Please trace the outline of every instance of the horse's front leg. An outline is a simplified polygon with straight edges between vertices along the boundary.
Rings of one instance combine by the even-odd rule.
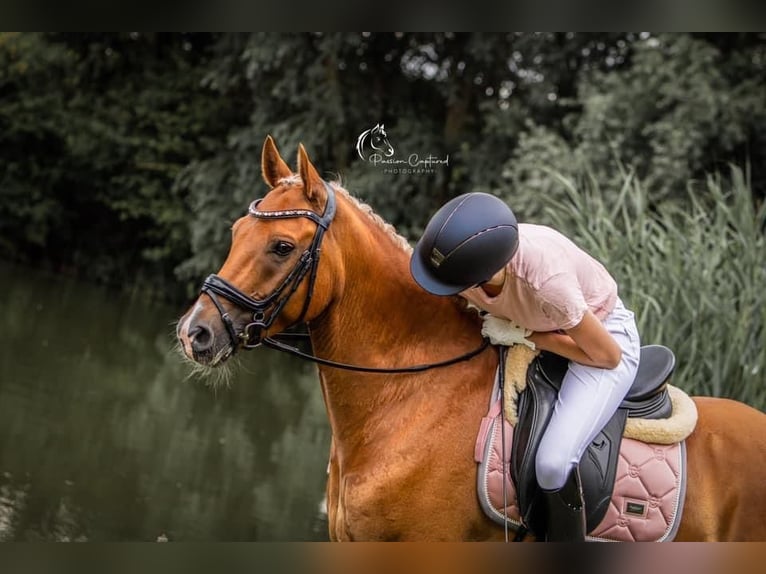
[[[328,467],[327,471],[328,475],[326,490],[327,513],[328,523],[328,533],[331,541],[339,541],[345,539],[344,533],[345,527],[343,523],[342,512],[342,506],[340,502],[340,471],[337,458],[334,438],[332,438],[330,448]]]

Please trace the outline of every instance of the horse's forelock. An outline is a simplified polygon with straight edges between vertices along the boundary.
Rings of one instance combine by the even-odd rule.
[[[295,173],[289,176],[282,178],[278,181],[278,185],[290,185],[301,184],[302,182],[299,174]]]

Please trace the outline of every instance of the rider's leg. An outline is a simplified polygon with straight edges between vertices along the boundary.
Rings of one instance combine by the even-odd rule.
[[[551,420],[541,441],[536,460],[536,472],[539,485],[545,491],[547,500],[565,500],[567,505],[573,508],[579,506],[568,496],[579,497],[579,488],[573,485],[580,482],[573,474],[587,446],[608,422],[631,387],[637,371],[640,352],[640,344],[633,313],[627,310],[619,303],[604,321],[604,325],[622,348],[622,357],[619,365],[614,369],[601,369],[570,362]],[[579,536],[579,520],[569,522],[573,537]]]

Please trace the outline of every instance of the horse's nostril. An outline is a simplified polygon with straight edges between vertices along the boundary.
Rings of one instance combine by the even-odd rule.
[[[192,348],[195,352],[200,353],[209,350],[212,345],[213,339],[212,331],[207,327],[203,325],[197,325],[189,331],[189,336]]]

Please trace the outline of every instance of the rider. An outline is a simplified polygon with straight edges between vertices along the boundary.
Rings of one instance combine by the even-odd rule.
[[[444,296],[459,294],[473,304],[495,316],[510,320],[526,330],[524,335],[540,350],[553,352],[570,360],[549,425],[541,441],[535,462],[537,481],[545,496],[548,521],[547,540],[584,540],[586,527],[578,465],[584,450],[610,419],[631,387],[638,368],[640,345],[634,315],[620,300],[616,283],[604,266],[560,233],[546,226],[518,223],[511,209],[497,197],[483,193],[467,193],[447,202],[430,220],[412,255],[410,265],[412,276],[421,287],[433,294]]]

